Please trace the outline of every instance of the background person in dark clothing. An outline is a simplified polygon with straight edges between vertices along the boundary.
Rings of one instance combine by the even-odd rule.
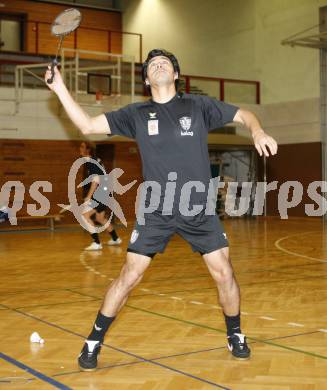
[[[93,200],[93,196],[99,185],[102,185],[99,179],[105,172],[100,169],[92,160],[96,160],[99,164],[103,166],[100,159],[97,159],[93,145],[87,142],[82,142],[80,146],[80,156],[85,158],[84,171],[83,179],[85,179],[92,175],[95,175],[91,183],[89,183],[83,186],[83,197],[85,202],[89,202]],[[84,213],[83,215],[92,226],[95,226],[94,221],[104,226],[108,221],[107,214],[108,208],[106,205],[99,203],[96,207]],[[101,250],[102,246],[98,233],[90,233],[93,240],[93,242],[84,249],[88,251]],[[118,245],[122,243],[111,223],[106,230],[111,235],[111,239],[106,243],[111,246]]]

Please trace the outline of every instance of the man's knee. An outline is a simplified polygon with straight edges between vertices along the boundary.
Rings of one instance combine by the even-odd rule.
[[[132,287],[140,282],[151,260],[147,257],[133,253],[128,253],[127,257],[127,261],[123,267],[120,277],[121,282],[128,288]]]
[[[86,212],[88,213],[83,214],[83,216],[87,221],[92,222],[93,222],[92,217],[94,213]]]
[[[233,271],[231,266],[224,266],[217,270],[216,271],[213,276],[216,283],[221,284],[226,284],[230,283],[233,279]]]
[[[102,225],[103,225],[107,222],[106,221],[104,218],[96,216],[95,220],[97,220],[95,221]]]
[[[124,270],[123,275],[123,280],[126,281],[127,284],[132,285],[137,282],[137,281],[143,277],[144,272],[142,272],[139,270],[134,266],[130,267],[128,267]]]
[[[219,250],[207,255],[203,256],[206,262],[210,272],[212,276],[216,283],[221,284],[230,283],[233,279],[234,275],[232,266],[229,257],[228,251],[224,250],[224,247],[223,250]]]

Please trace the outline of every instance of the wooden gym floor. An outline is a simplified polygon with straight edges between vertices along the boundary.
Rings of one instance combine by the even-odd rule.
[[[316,219],[291,219],[286,221],[268,218],[256,220],[226,220],[225,225],[231,244],[232,261],[242,291],[242,329],[248,336],[253,357],[248,361],[235,361],[226,349],[225,328],[222,314],[216,302],[216,290],[200,256],[191,252],[187,244],[175,235],[164,254],[156,256],[141,283],[135,290],[108,334],[100,356],[99,369],[92,373],[79,372],[76,362],[76,358],[91,327],[107,284],[117,276],[123,262],[131,228],[119,231],[124,241],[122,248],[104,247],[102,252],[86,253],[81,250],[90,242],[88,234],[77,228],[63,229],[53,232],[43,231],[0,233],[0,327],[1,331],[0,366],[0,389],[133,389],[173,389],[182,390],[211,388],[249,390],[327,390],[327,240],[322,222]],[[44,345],[30,344],[29,337],[36,330],[45,340]]]

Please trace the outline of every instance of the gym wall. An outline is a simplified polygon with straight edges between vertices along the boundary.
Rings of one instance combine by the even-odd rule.
[[[267,193],[267,216],[279,216],[278,203],[278,194],[281,185],[288,181],[297,181],[301,183],[304,190],[301,202],[296,206],[288,210],[289,217],[301,217],[305,216],[305,204],[315,204],[315,209],[319,208],[307,193],[307,189],[310,183],[314,181],[321,181],[322,175],[321,146],[321,142],[313,142],[311,143],[292,144],[280,145],[278,155],[267,159],[267,168],[266,172],[267,178],[267,182],[278,181],[277,190],[271,191]],[[261,169],[259,173],[259,180],[263,182],[263,166],[261,163]],[[293,193],[290,189],[288,201],[292,199]]]
[[[36,140],[0,140],[0,189],[7,181],[19,181],[25,186],[25,193],[23,206],[18,215],[27,215],[27,204],[37,204],[37,208],[40,208],[36,201],[32,199],[29,193],[30,186],[36,181],[49,181],[52,185],[52,192],[43,194],[49,199],[51,207],[49,214],[57,214],[61,208],[56,204],[68,204],[68,187],[67,182],[69,171],[73,163],[79,156],[79,149],[80,141]],[[135,218],[135,212],[134,207],[137,189],[142,181],[141,162],[136,145],[132,142],[114,143],[113,160],[111,166],[118,167],[124,170],[124,174],[118,180],[123,186],[137,179],[137,182],[131,189],[122,196],[115,196],[122,208],[127,220],[132,222]],[[65,213],[65,222],[72,222],[73,220],[71,213]],[[76,179],[76,187],[82,180],[81,171],[79,171],[79,175]],[[82,201],[82,190],[77,190],[78,200]],[[10,198],[13,200],[13,190]]]
[[[80,27],[76,33],[77,44],[79,49],[99,51],[108,51],[108,31],[93,30],[97,29],[113,30],[119,33],[111,33],[110,44],[110,51],[114,53],[121,53],[122,47],[122,35],[118,32],[122,31],[122,19],[121,12],[89,9],[84,7],[79,9],[82,11],[82,21]],[[65,5],[42,3],[34,1],[18,0],[6,0],[1,3],[6,4],[0,8],[0,14],[20,14],[25,15],[27,21],[32,21],[52,23],[56,16],[61,12],[69,7]],[[32,53],[40,52],[38,53],[54,54],[57,49],[58,39],[50,35],[50,25],[40,23],[38,26],[34,23],[26,22],[25,39],[25,51]],[[74,34],[70,34],[65,40],[65,47],[69,47],[74,48]]]
[[[261,82],[262,103],[275,103],[319,97],[319,50],[298,47],[282,46],[281,41],[286,38],[319,23],[319,7],[327,4],[327,0],[280,0],[276,1],[258,0],[238,0],[228,1],[208,0],[200,2],[196,0],[121,0],[123,12],[123,30],[142,33],[144,38],[143,59],[149,50],[155,47],[163,47],[175,53],[180,60],[182,72],[186,74],[256,80]]]
[[[263,105],[247,107],[257,113],[268,133],[275,137],[279,143],[288,148],[301,144],[302,161],[310,160],[311,179],[315,180],[321,173],[320,156],[319,77],[319,53],[312,49],[283,47],[279,42],[290,35],[318,23],[319,6],[326,5],[327,1],[317,0],[278,1],[270,2],[262,0],[234,0],[233,2],[210,0],[200,3],[195,0],[123,0],[124,11],[123,18],[123,30],[144,34],[143,58],[149,49],[160,46],[172,50],[179,58],[183,73],[235,78],[254,79],[261,81]],[[49,152],[57,147],[53,142],[67,142],[67,155],[72,161],[76,158],[75,147],[70,146],[82,138],[79,133],[65,116],[56,99],[53,95],[48,102],[44,99],[38,103],[34,101],[22,106],[18,116],[13,116],[12,102],[3,102],[0,108],[1,115],[0,138],[24,143],[30,140],[43,139],[36,141],[40,149]],[[4,2],[11,12],[28,11],[30,19],[41,18],[50,22],[56,14],[66,7],[25,1],[12,0]],[[141,178],[140,161],[137,154],[130,155],[127,141],[121,144],[112,139],[116,146],[116,166],[124,169],[126,173],[131,172],[130,179]],[[301,164],[295,164],[296,159],[288,163],[288,181],[297,176],[301,182],[303,172]],[[283,176],[285,162],[276,165],[274,160],[268,160],[272,174],[271,178]],[[126,197],[126,209],[129,216],[133,215],[134,200],[132,190]],[[83,9],[83,21],[88,23],[95,22],[100,26],[100,18],[84,16],[86,12],[107,12]],[[65,203],[60,198],[65,192],[56,191],[56,196],[51,203]],[[72,164],[52,154],[53,162],[56,158],[64,167]],[[52,180],[59,183],[63,180],[52,172]],[[242,129],[236,129],[239,135],[248,136],[248,132]],[[49,9],[40,11],[41,6],[51,7],[51,17]],[[1,170],[7,163],[1,159],[0,164]],[[33,4],[35,14],[28,8]],[[0,183],[9,178],[2,176]],[[3,151],[0,144],[0,157]],[[316,159],[310,158],[317,153]],[[38,166],[43,171],[43,165]]]

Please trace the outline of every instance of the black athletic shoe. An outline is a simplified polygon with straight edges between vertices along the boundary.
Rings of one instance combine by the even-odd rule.
[[[235,358],[240,359],[248,359],[250,356],[251,352],[247,344],[245,335],[238,333],[236,333],[231,336],[227,337],[228,342],[227,346],[229,350]]]
[[[78,358],[78,362],[79,366],[82,371],[94,371],[97,367],[97,363],[98,355],[100,352],[101,348],[101,344],[99,341],[87,340],[86,340],[82,350]]]

